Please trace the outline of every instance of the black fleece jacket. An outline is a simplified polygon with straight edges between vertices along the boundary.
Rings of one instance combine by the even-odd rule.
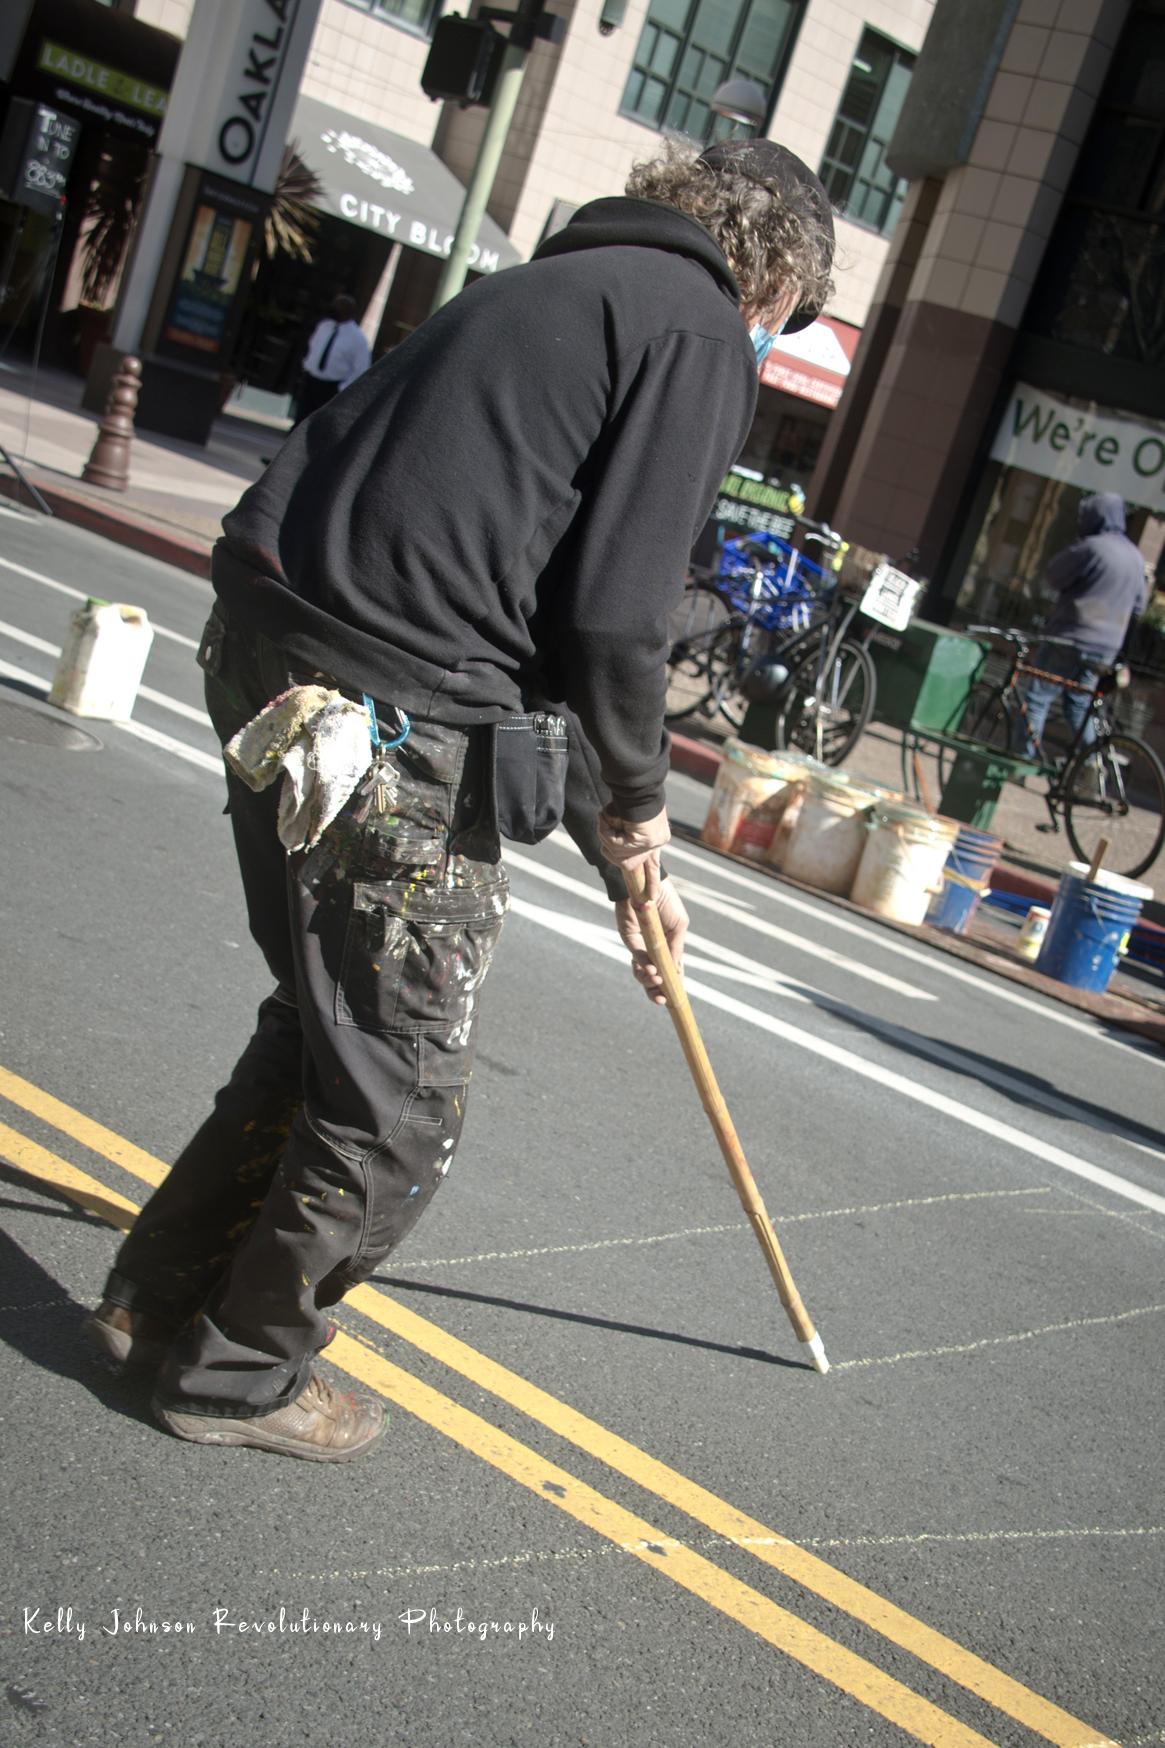
[[[274,640],[295,659],[415,716],[458,725],[498,720],[535,696],[565,704],[583,725],[618,814],[631,821],[652,817],[662,806],[669,742],[661,724],[666,686],[666,615],[681,599],[689,549],[710,512],[718,483],[746,438],[758,391],[754,353],[738,309],[739,291],[724,255],[701,224],[659,203],[618,197],[588,204],[526,264],[476,282],[291,435],[265,473],[225,519],[212,576],[228,609]]]

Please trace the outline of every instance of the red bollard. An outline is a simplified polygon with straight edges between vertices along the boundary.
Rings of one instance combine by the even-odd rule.
[[[124,492],[130,483],[129,462],[133,434],[133,415],[137,405],[142,367],[140,360],[128,354],[122,361],[107,400],[97,439],[81,477],[85,482]]]

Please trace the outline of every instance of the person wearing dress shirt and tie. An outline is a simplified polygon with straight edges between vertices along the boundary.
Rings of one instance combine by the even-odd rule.
[[[371,363],[370,346],[355,320],[357,305],[350,295],[340,294],[333,301],[329,315],[318,323],[311,336],[303,365],[303,375],[296,402],[296,424],[301,422],[368,369]]]

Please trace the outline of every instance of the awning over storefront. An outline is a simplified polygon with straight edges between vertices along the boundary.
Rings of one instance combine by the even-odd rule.
[[[327,192],[319,204],[323,210],[405,245],[442,258],[449,253],[465,190],[432,149],[311,98],[299,96],[289,136],[306,165],[315,172]],[[488,217],[483,220],[470,261],[471,270],[490,272],[520,263],[522,257],[499,226]]]
[[[838,405],[862,331],[855,326],[822,316],[809,327],[795,334],[779,336],[761,369],[761,380],[765,385],[830,408]]]

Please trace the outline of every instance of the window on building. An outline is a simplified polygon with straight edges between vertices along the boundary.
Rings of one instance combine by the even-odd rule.
[[[650,125],[703,142],[732,133],[734,124],[711,112],[710,100],[718,85],[737,74],[753,80],[765,93],[772,106],[804,6],[804,0],[651,0],[620,111]]]
[[[836,209],[851,221],[887,236],[894,230],[908,185],[886,166],[885,154],[899,117],[917,57],[868,28],[863,33],[820,168],[820,176]]]
[[[432,35],[433,28],[443,9],[443,0],[346,0],[355,8],[415,33],[428,37]]]
[[[1084,146],[1025,321],[1025,329],[1075,348],[1159,367],[1165,359],[1165,18],[1160,0],[1141,0],[1131,11],[1115,53],[1088,138]]]

